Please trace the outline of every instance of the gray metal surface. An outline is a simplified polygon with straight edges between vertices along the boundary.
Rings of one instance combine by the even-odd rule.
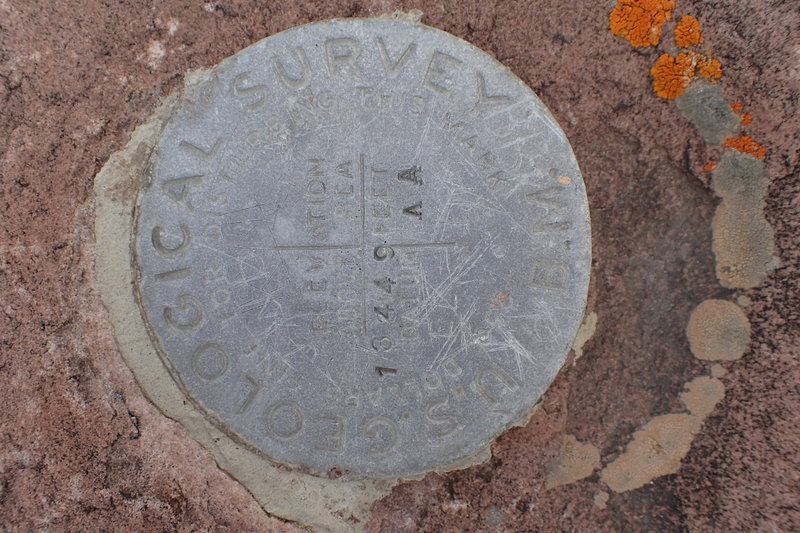
[[[142,310],[167,367],[186,395],[230,435],[274,460],[321,474],[340,472],[367,476],[406,477],[464,460],[527,414],[556,375],[573,340],[584,309],[590,262],[588,209],[582,179],[567,140],[549,112],[524,83],[488,55],[449,34],[424,26],[395,21],[354,19],[314,23],[271,36],[215,66],[207,81],[187,91],[161,138],[149,182],[139,197],[135,247]]]

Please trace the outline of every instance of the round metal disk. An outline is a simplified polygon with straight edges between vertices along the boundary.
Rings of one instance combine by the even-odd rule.
[[[273,460],[318,474],[343,473],[354,476],[405,477],[464,463],[506,429],[525,418],[556,375],[572,343],[584,309],[590,265],[590,238],[587,203],[581,175],[564,133],[532,91],[508,69],[474,46],[438,29],[398,21],[350,19],[309,24],[267,38],[221,62],[203,82],[186,91],[162,135],[149,179],[138,200],[135,249],[139,296],[145,319],[167,367],[186,395],[230,436]]]

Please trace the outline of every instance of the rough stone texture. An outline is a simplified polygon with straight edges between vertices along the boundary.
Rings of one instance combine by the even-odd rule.
[[[711,247],[711,221],[716,201],[701,167],[722,152],[704,143],[674,105],[653,96],[648,71],[660,53],[673,46],[666,36],[660,49],[634,49],[608,32],[609,3],[578,2],[379,2],[338,0],[330,2],[188,1],[0,0],[0,365],[0,522],[7,530],[188,530],[195,529],[287,531],[291,528],[266,516],[244,490],[217,469],[209,455],[148,403],[120,359],[93,286],[92,179],[109,154],[120,147],[188,69],[210,65],[262,37],[300,23],[338,16],[380,14],[398,7],[422,9],[426,23],[451,31],[492,53],[535,89],[569,135],[583,171],[591,203],[595,257],[590,307],[601,319],[578,364],[565,366],[530,423],[499,438],[488,464],[403,485],[375,507],[372,531],[788,531],[800,529],[797,476],[800,402],[797,392],[800,309],[800,149],[800,39],[796,3],[777,0],[679,1],[674,19],[690,13],[701,21],[705,43],[723,63],[722,93],[732,102],[741,102],[755,119],[744,131],[767,148],[765,216],[773,228],[781,265],[759,287],[731,292],[717,284]],[[545,464],[557,456],[565,432],[598,448],[604,465],[621,455],[634,432],[656,416],[682,411],[679,395],[686,382],[706,372],[706,364],[692,357],[684,331],[692,308],[707,298],[733,299],[738,294],[750,299],[743,307],[753,328],[750,349],[739,361],[723,362],[725,395],[697,433],[677,473],[659,478],[641,488],[594,501],[604,487],[597,475],[544,492]]]

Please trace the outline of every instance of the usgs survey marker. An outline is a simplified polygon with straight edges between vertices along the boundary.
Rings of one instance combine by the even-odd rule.
[[[584,310],[591,261],[588,209],[581,175],[565,135],[533,92],[504,66],[475,47],[447,33],[422,25],[397,21],[348,19],[309,24],[269,37],[227,59],[206,73],[203,81],[186,90],[163,131],[136,209],[134,249],[138,299],[148,328],[166,367],[187,398],[229,436],[273,461],[320,475],[364,477],[408,477],[465,463],[511,425],[523,421],[557,374],[573,341]]]

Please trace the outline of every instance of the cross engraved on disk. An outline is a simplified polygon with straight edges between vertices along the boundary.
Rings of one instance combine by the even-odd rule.
[[[360,153],[359,158],[360,192],[360,206],[361,228],[359,243],[350,243],[319,245],[276,245],[269,249],[276,251],[319,251],[342,250],[359,250],[361,262],[361,304],[362,332],[366,335],[366,271],[365,264],[367,256],[366,230],[365,167],[365,155]],[[454,246],[455,242],[424,242],[422,243],[388,243],[375,246],[373,252],[375,259],[382,260],[391,257],[395,248],[415,249],[434,248],[442,248]],[[422,185],[421,168],[416,166],[402,171],[398,174],[398,179],[420,185]],[[417,208],[421,206],[417,205],[412,207]]]

